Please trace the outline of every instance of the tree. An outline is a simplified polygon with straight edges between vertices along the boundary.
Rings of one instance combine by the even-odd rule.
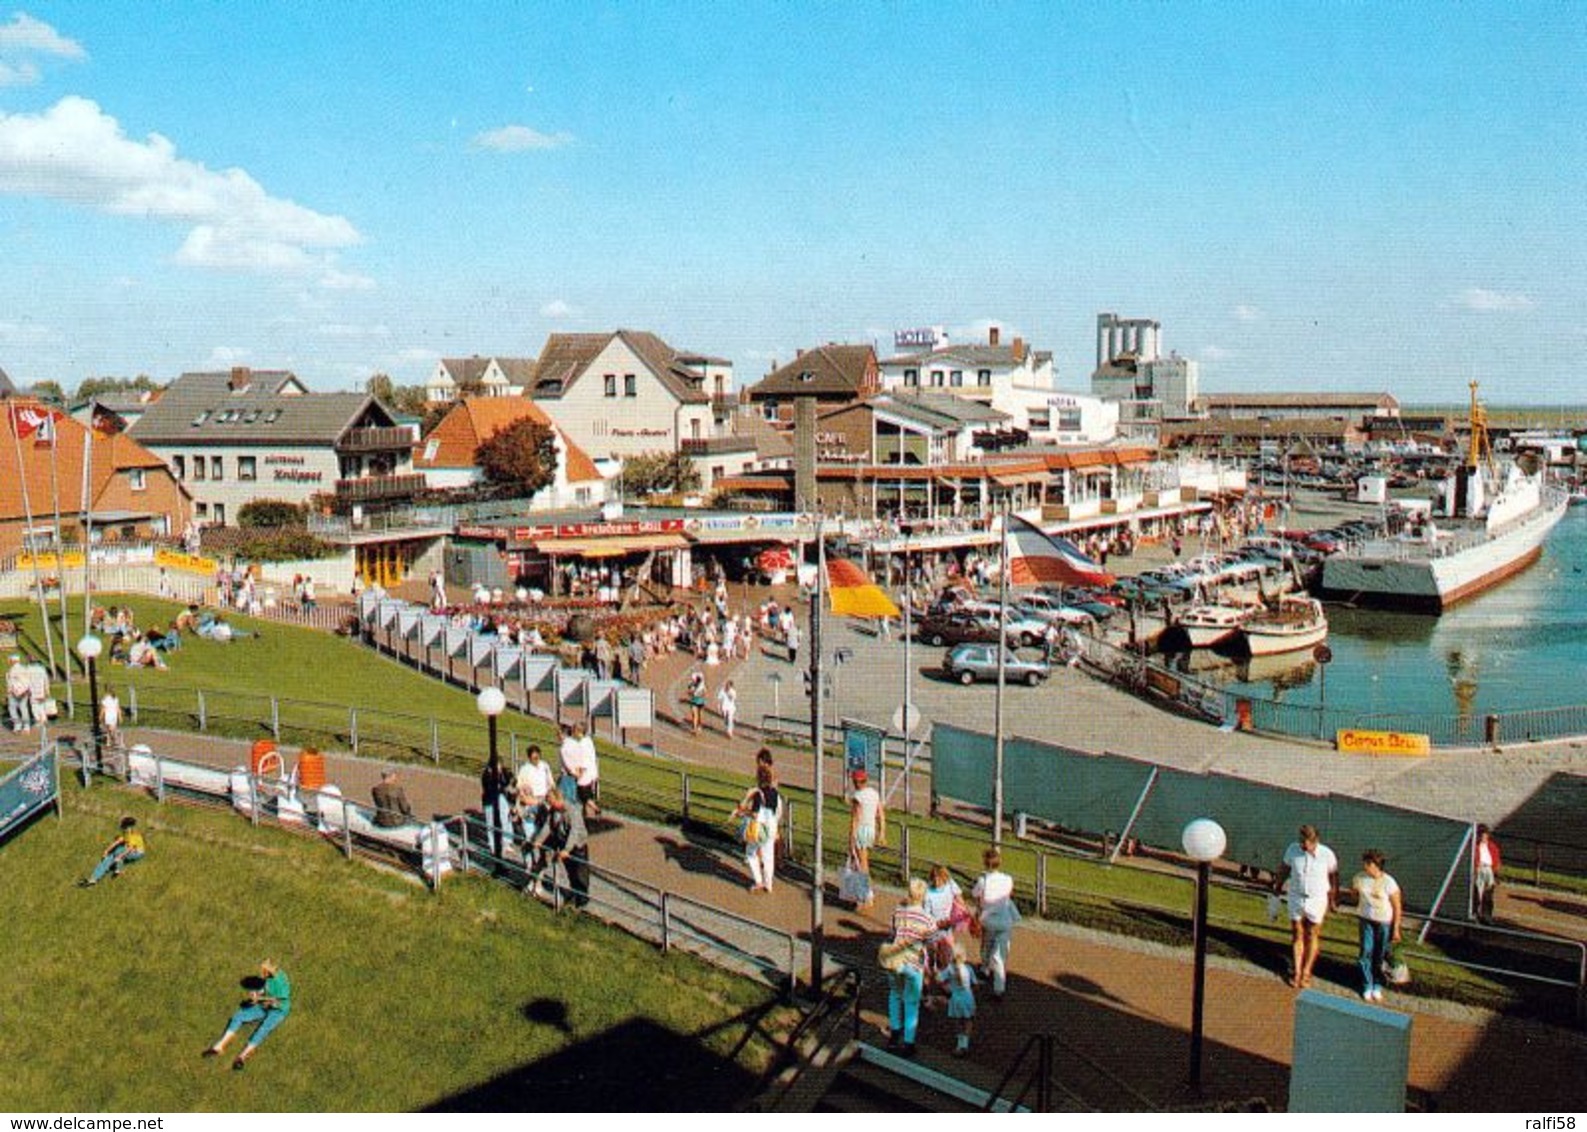
[[[46,403],[64,405],[66,401],[64,391],[58,382],[51,380],[45,380],[33,384],[28,391],[31,395]]]
[[[419,415],[423,414],[427,407],[427,392],[422,385],[397,386],[388,374],[377,372],[368,379],[365,386],[366,392],[397,413]]]
[[[239,527],[251,529],[275,529],[304,526],[304,507],[286,500],[256,499],[243,504],[238,510],[237,519]]]
[[[531,496],[554,481],[557,463],[556,438],[552,429],[530,418],[524,418],[499,430],[481,444],[475,460],[489,483],[525,496]]]
[[[365,386],[365,392],[383,403],[389,405],[394,401],[395,387],[390,376],[382,372],[376,372],[368,379]]]
[[[693,460],[683,453],[653,452],[625,458],[620,476],[620,482],[624,495],[628,497],[687,492],[697,490],[701,485],[700,473]]]
[[[79,402],[108,393],[125,392],[145,393],[159,391],[165,387],[144,373],[130,379],[110,377],[92,377],[84,379],[77,388],[74,398]]]

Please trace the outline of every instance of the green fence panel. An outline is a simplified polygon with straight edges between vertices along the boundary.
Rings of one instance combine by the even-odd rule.
[[[993,785],[994,741],[991,735],[959,728],[939,721],[932,727],[932,791],[935,796],[952,799],[972,805],[991,807],[993,800]]]
[[[1336,795],[1331,797],[1331,813],[1327,827],[1323,829],[1324,840],[1339,857],[1342,887],[1361,869],[1361,852],[1375,847],[1388,857],[1387,870],[1401,886],[1405,909],[1428,912],[1454,866],[1454,876],[1439,915],[1460,918],[1467,916],[1470,879],[1470,851],[1465,847],[1470,824],[1358,799]]]
[[[1122,831],[1151,775],[1151,764],[1090,753],[1025,738],[1012,738],[1005,745],[1005,800],[1009,811],[1023,811],[1073,830],[1091,832]],[[986,775],[992,774],[989,762]]]
[[[1164,768],[1134,832],[1141,842],[1181,852],[1183,827],[1196,818],[1211,818],[1223,827],[1229,839],[1225,859],[1270,870],[1278,868],[1285,847],[1296,839],[1299,824],[1310,823],[1324,828],[1328,818],[1328,802],[1324,796],[1221,775],[1208,775]]]

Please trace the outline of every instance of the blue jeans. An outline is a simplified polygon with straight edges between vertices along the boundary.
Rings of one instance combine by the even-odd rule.
[[[118,845],[113,849],[104,855],[95,867],[90,878],[90,883],[96,883],[101,880],[113,869],[118,869],[142,859],[143,853],[130,853],[125,845]]]
[[[228,1021],[225,1031],[229,1033],[238,1031],[246,1024],[256,1021],[260,1023],[246,1043],[245,1049],[259,1046],[286,1018],[286,1013],[280,1010],[258,1005],[247,1005],[239,1008]]]
[[[1360,951],[1359,964],[1363,978],[1363,992],[1381,988],[1379,976],[1388,954],[1390,940],[1391,924],[1375,922],[1362,918],[1360,922]]]
[[[910,1045],[915,1044],[924,979],[923,969],[918,966],[907,966],[900,971],[888,973],[889,988],[888,1007],[890,1033]]]

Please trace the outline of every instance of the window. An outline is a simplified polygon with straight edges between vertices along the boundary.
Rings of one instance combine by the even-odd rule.
[[[256,422],[260,414],[260,410],[253,409],[246,412],[242,419],[242,423],[247,424],[252,424]]]
[[[942,387],[945,383],[946,372],[942,370],[933,370],[931,374],[931,385],[935,387]]]
[[[174,455],[172,458],[172,467],[175,475],[178,480],[185,480],[186,476],[186,458],[181,455]]]
[[[223,470],[223,457],[217,455],[211,457],[211,465],[210,472],[212,480],[217,482],[222,481],[224,477]]]
[[[779,412],[777,402],[769,399],[763,402],[763,413],[764,419],[770,422],[776,422],[779,418]]]
[[[624,375],[624,397],[637,397],[637,377],[633,374]]]
[[[962,370],[952,370],[950,376],[950,385],[953,387],[962,387],[964,383],[964,375]]]
[[[206,463],[203,455],[194,455],[192,459],[193,463],[193,479],[197,482],[204,482],[206,479]]]
[[[263,423],[268,424],[273,423],[279,418],[281,410],[277,409],[271,409],[264,414]]]
[[[237,461],[237,478],[241,481],[254,482],[257,478],[257,458],[253,456],[238,456]]]
[[[146,489],[146,483],[145,470],[141,468],[133,468],[128,470],[128,478],[131,491],[142,491]]]
[[[609,397],[617,397],[617,376],[614,374],[606,374],[604,377],[604,396]]]
[[[977,380],[978,385],[984,387],[991,385],[992,372],[988,369],[983,369],[978,371]]]
[[[208,503],[200,501],[195,504],[195,509],[196,517],[200,519],[204,519],[208,517]]]
[[[1031,409],[1028,415],[1028,429],[1033,432],[1044,432],[1049,430],[1051,426],[1050,409]]]
[[[575,490],[575,504],[579,506],[585,506],[591,503],[592,499],[592,493],[590,487],[577,487]]]
[[[690,425],[691,438],[696,440],[701,439],[701,422],[699,418],[691,418]]]
[[[1079,408],[1060,408],[1057,423],[1058,430],[1074,432],[1080,430],[1082,426],[1081,419],[1081,412]]]
[[[210,410],[205,410],[198,413],[194,418],[191,423],[193,427],[197,427],[203,424],[209,418],[210,414]]]
[[[910,368],[904,370],[903,382],[906,387],[919,387],[919,369]]]
[[[428,462],[434,461],[438,453],[439,443],[437,439],[432,438],[427,440],[425,446],[422,457],[423,461]]]
[[[225,504],[221,503],[215,503],[213,509],[213,516],[214,520],[217,525],[224,526],[226,522]]]

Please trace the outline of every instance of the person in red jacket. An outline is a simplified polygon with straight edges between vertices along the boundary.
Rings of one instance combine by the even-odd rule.
[[[1500,850],[1487,825],[1478,825],[1472,872],[1474,888],[1476,916],[1479,922],[1489,924],[1494,923],[1494,900],[1501,863]]]

